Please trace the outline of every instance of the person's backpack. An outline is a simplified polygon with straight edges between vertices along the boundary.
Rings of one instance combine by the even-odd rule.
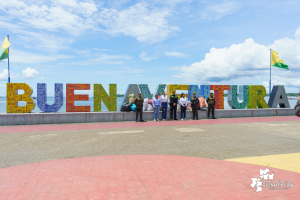
[[[136,111],[136,105],[134,104],[131,105],[131,110],[134,111]]]
[[[124,111],[122,112],[127,111],[131,111],[131,105],[128,103],[123,103],[123,105],[121,107],[120,111]]]
[[[296,105],[295,108],[295,115],[299,117],[300,117],[300,100],[298,100]]]

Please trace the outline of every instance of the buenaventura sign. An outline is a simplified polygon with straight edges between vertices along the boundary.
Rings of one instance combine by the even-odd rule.
[[[159,84],[157,88],[156,93],[160,96],[166,88],[168,97],[173,90],[185,90],[189,91],[186,95],[189,100],[193,93],[196,92],[196,96],[206,98],[209,96],[210,91],[213,91],[217,102],[215,106],[216,109],[224,109],[224,91],[228,89],[228,97],[227,95],[228,104],[234,109],[240,109],[273,108],[277,108],[278,104],[285,109],[290,107],[284,86],[274,86],[268,102],[265,101],[266,90],[264,86],[260,85],[245,85],[241,86],[233,85],[189,85]],[[7,83],[7,113],[30,113],[35,107],[35,102],[32,98],[33,89],[27,83]],[[37,105],[41,111],[48,113],[51,112],[56,112],[62,108],[63,104],[63,83],[55,83],[55,102],[51,105],[47,104],[47,88],[45,83],[37,83]],[[101,102],[103,102],[109,111],[117,111],[117,84],[109,84],[109,95],[105,90],[101,84],[93,84],[94,98],[94,112],[101,112]],[[90,106],[75,106],[73,101],[86,101],[89,99],[88,95],[73,94],[75,90],[90,90],[91,86],[90,84],[66,84],[66,112],[90,112]],[[143,98],[153,98],[147,84],[130,84],[127,89],[124,100],[124,102],[128,101],[128,94],[133,94],[137,96],[138,92],[141,92]],[[27,105],[22,107],[18,106],[18,101],[25,101]],[[18,90],[23,90],[24,94],[20,95],[18,94]],[[239,101],[237,91],[239,87]]]

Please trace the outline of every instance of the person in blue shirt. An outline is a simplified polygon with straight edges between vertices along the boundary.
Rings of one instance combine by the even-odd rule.
[[[154,113],[154,121],[159,121],[158,117],[159,109],[161,106],[161,102],[159,98],[158,99],[158,94],[155,94],[155,98],[153,98],[153,103],[152,101]]]

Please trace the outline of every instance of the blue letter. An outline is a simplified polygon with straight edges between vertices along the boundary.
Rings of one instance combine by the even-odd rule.
[[[55,86],[55,101],[53,105],[48,105],[47,102],[47,93],[46,84],[44,83],[38,83],[37,86],[37,104],[40,110],[46,113],[55,112],[57,112],[63,105],[63,84],[56,83]]]

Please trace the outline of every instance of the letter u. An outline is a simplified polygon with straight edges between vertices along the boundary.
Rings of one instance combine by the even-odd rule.
[[[39,109],[45,113],[56,112],[62,108],[63,104],[63,84],[59,83],[55,83],[55,100],[54,104],[51,105],[47,104],[47,85],[44,83],[38,83],[37,86],[37,104]]]

